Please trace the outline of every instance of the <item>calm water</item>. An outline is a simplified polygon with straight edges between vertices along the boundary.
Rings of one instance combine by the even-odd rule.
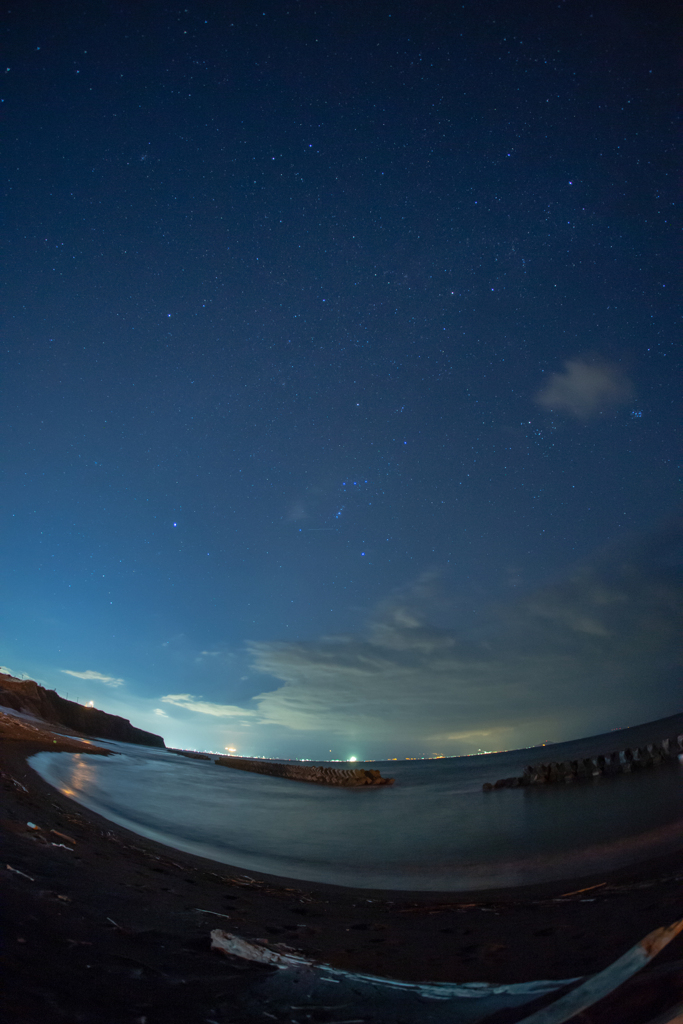
[[[608,734],[604,740],[589,739],[531,750],[466,758],[413,762],[372,762],[397,782],[393,788],[352,790],[334,789],[240,772],[158,750],[106,741],[120,755],[112,758],[46,752],[35,755],[30,762],[45,780],[88,808],[133,831],[176,848],[238,867],[303,880],[372,888],[438,890],[490,888],[569,877],[623,865],[683,846],[683,767],[678,762],[632,775],[596,779],[587,783],[482,793],[482,782],[520,773],[526,763],[579,757],[633,745],[683,731],[683,716],[676,716],[662,733],[644,727]]]

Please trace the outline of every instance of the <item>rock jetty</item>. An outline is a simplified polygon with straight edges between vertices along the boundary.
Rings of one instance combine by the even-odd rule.
[[[494,783],[484,783],[483,790],[487,792],[498,789],[557,783],[570,783],[604,775],[613,775],[632,772],[654,767],[677,759],[683,750],[683,734],[639,747],[625,749],[582,759],[544,763],[533,766],[527,766],[522,776],[499,779]]]
[[[358,768],[354,769],[340,769],[294,764],[286,764],[226,756],[215,759],[215,763],[240,770],[300,781],[331,786],[353,787],[393,785],[394,778],[384,779],[379,770]]]
[[[175,748],[166,748],[170,753],[174,753],[192,759],[209,761],[213,759],[208,755],[200,752]]]

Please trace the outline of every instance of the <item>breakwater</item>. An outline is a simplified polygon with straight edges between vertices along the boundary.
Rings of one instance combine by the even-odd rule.
[[[475,757],[383,763],[283,762],[301,767],[324,764],[333,769],[377,769],[396,778],[393,787],[337,787],[299,782],[216,766],[212,761],[227,752],[215,751],[209,760],[185,758],[161,748],[117,745],[111,748],[126,756],[73,758],[65,754],[39,753],[29,762],[51,786],[72,791],[72,799],[124,827],[166,845],[243,870],[322,883],[378,889],[453,891],[496,889],[593,874],[683,849],[683,812],[680,801],[683,766],[674,761],[655,770],[642,770],[613,779],[599,778],[571,784],[482,794],[482,783],[506,776],[521,776],[526,765],[583,758],[596,752],[638,747],[661,737],[683,734],[683,713],[670,719],[556,745]],[[274,760],[252,759],[268,770]]]
[[[204,760],[208,761],[211,760],[210,756],[200,752],[175,748],[167,748],[169,752],[173,753],[196,760]]]
[[[632,772],[655,767],[669,761],[676,760],[683,751],[683,734],[638,747],[624,749],[581,759],[558,762],[550,762],[527,766],[522,775],[500,779],[493,783],[485,782],[482,787],[485,792],[498,789],[558,783],[570,783],[604,775],[613,775]]]
[[[215,763],[240,770],[266,775],[331,786],[354,787],[390,785],[394,784],[394,778],[384,779],[379,770],[358,768],[354,769],[338,769],[305,765],[283,764],[265,761],[257,761],[241,758],[225,756],[215,759]]]

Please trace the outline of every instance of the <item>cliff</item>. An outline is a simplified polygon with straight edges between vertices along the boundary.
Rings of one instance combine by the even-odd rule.
[[[84,706],[61,697],[53,690],[47,690],[32,680],[22,680],[0,672],[0,705],[18,711],[23,711],[36,716],[51,724],[64,726],[89,736],[148,746],[165,747],[163,737],[136,728],[126,719],[97,709]]]
[[[16,716],[0,711],[0,741],[20,741],[41,745],[46,749],[63,752],[98,754],[109,756],[112,752],[102,747],[95,745],[91,740],[78,738],[74,736],[57,737],[54,733]]]

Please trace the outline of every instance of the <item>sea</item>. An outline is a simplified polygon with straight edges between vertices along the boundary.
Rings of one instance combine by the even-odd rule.
[[[678,759],[649,770],[579,782],[483,792],[482,783],[521,774],[526,764],[582,758],[683,734],[683,714],[636,727],[558,744],[483,755],[426,760],[356,762],[355,767],[372,767],[395,779],[395,786],[354,789],[333,788],[255,774],[184,757],[162,749],[105,741],[117,756],[40,752],[30,759],[31,766],[49,783],[80,804],[135,833],[174,848],[229,865],[240,873],[256,872],[302,881],[381,890],[464,891],[502,888],[578,877],[629,865],[683,848],[683,766]]]

